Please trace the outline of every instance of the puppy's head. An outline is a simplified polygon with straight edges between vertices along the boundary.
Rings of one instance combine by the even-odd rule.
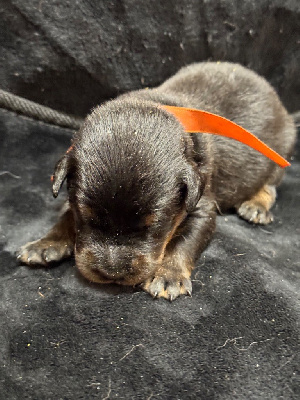
[[[72,150],[57,164],[54,175],[53,192],[56,196],[63,182],[67,178],[70,205],[74,214],[76,233],[75,258],[77,267],[86,278],[92,281],[102,283],[116,282],[121,284],[136,285],[152,275],[161,262],[167,247],[187,215],[195,208],[201,194],[202,181],[189,155],[192,144],[179,123],[174,117],[149,102],[129,100],[115,100],[95,109],[74,139]]]

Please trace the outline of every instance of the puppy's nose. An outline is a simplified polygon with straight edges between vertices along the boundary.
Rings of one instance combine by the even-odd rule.
[[[132,271],[131,259],[125,253],[122,249],[114,246],[108,246],[105,253],[100,261],[99,266],[94,267],[93,270],[101,274],[108,279],[116,279],[114,280],[122,279]]]

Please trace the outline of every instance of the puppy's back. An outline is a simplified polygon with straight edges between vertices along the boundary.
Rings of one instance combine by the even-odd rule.
[[[158,88],[158,92],[180,99],[180,105],[200,109],[220,115],[242,126],[254,134],[284,157],[289,158],[292,151],[296,135],[295,127],[292,118],[288,114],[275,91],[267,81],[252,71],[238,64],[223,62],[217,63],[205,62],[190,65],[182,69]],[[283,172],[276,164],[250,148],[238,142],[220,137],[214,136],[212,141],[214,149],[214,169],[213,180],[214,190],[221,207],[226,208],[233,206],[236,201],[241,201],[249,197],[262,187],[265,182],[276,185],[280,182]]]

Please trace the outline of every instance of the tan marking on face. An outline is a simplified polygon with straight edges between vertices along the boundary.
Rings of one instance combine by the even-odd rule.
[[[144,266],[146,262],[146,256],[141,254],[137,256],[133,259],[132,264],[132,265],[135,269],[140,270],[142,266]]]
[[[147,277],[153,273],[154,264],[153,263],[151,257],[141,254],[135,257],[132,261],[132,265],[134,268],[134,274],[122,277],[120,280],[117,276],[113,279],[101,275],[101,271],[97,272],[97,267],[95,258],[92,252],[88,250],[83,249],[82,251],[75,254],[76,264],[78,270],[87,280],[91,282],[103,284],[116,283],[121,285],[125,285],[132,286],[139,284],[144,281]],[[93,265],[95,265],[95,270],[93,270]]]
[[[97,273],[92,271],[91,269],[87,269],[78,267],[79,272],[84,276],[84,278],[91,282],[103,284],[108,284],[113,282],[113,280],[111,280],[104,278],[100,277]]]
[[[113,282],[124,285],[136,285],[146,280],[160,265],[165,255],[166,249],[167,246],[172,239],[177,229],[184,219],[186,215],[186,211],[183,207],[173,220],[172,228],[166,236],[161,248],[159,256],[152,254],[145,255],[141,254],[136,256],[132,261],[132,265],[135,271],[134,275],[125,277],[121,280],[115,279],[107,279],[104,275],[104,278],[90,267],[96,262],[93,255],[89,250],[84,250],[76,254],[76,264],[80,273],[87,279],[92,282],[107,284]],[[147,223],[152,224],[156,217],[154,214],[150,214],[146,219]],[[85,213],[93,212],[87,207],[82,207]]]
[[[154,214],[150,214],[146,216],[144,222],[146,227],[148,227],[152,225],[156,219],[156,215]]]
[[[151,254],[143,255],[145,254],[140,254],[135,257],[134,257],[132,261],[132,265],[134,269],[134,275],[129,276],[125,277],[123,281],[121,282],[116,282],[123,285],[136,285],[141,283],[148,277],[153,274],[157,266],[157,264],[152,260],[154,260]]]
[[[83,250],[79,252],[75,250],[75,256],[76,266],[78,270],[85,278],[91,282],[100,283],[105,284],[113,282],[113,281],[102,276],[91,268],[91,266],[95,264],[95,258],[91,251],[87,250]]]

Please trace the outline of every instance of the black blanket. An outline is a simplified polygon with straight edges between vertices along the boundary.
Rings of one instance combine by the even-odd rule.
[[[69,146],[71,131],[36,122],[0,109],[0,203],[1,246],[0,259],[0,336],[0,399],[190,399],[299,399],[299,313],[300,309],[299,286],[300,251],[299,246],[299,229],[300,174],[299,149],[279,191],[278,200],[274,208],[275,223],[265,227],[252,226],[235,215],[219,215],[217,230],[212,243],[202,256],[193,275],[193,298],[183,297],[172,303],[164,300],[153,300],[147,293],[129,288],[88,284],[76,271],[73,259],[49,269],[18,266],[14,254],[20,245],[45,233],[55,219],[63,199],[53,200],[50,191],[50,178],[54,163]]]
[[[64,198],[52,199],[50,180],[54,164],[69,146],[72,132],[21,117],[0,108],[0,400],[27,399],[41,400],[114,399],[161,399],[165,400],[256,399],[300,399],[299,357],[300,269],[300,147],[280,187],[274,211],[275,222],[265,227],[252,226],[232,214],[218,217],[216,234],[211,244],[199,260],[193,275],[193,298],[183,297],[172,303],[164,300],[154,300],[142,291],[114,286],[91,285],[79,276],[72,259],[50,269],[18,266],[14,253],[23,243],[41,237],[55,220]],[[239,62],[264,76],[275,88],[290,112],[299,110],[300,9],[299,0],[154,0],[79,0],[0,0],[0,88],[59,110],[83,116],[95,105],[125,91],[159,84],[185,64],[203,60]]]

